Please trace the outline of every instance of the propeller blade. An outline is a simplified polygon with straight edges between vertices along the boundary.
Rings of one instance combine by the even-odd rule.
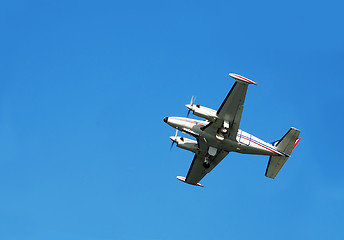
[[[192,110],[188,110],[186,118],[187,117],[188,118],[191,111]]]
[[[170,151],[171,151],[174,145],[175,141],[172,140],[172,145],[171,143]],[[178,129],[176,129],[175,138],[176,138],[178,133]]]
[[[196,97],[194,96],[192,96],[190,103],[190,104],[192,107],[194,103],[196,99]]]
[[[175,142],[173,140],[170,148],[170,152],[171,151],[173,147]]]
[[[194,97],[193,95],[190,101],[190,106],[192,107],[196,99],[195,95]],[[187,113],[187,116],[186,117],[188,118],[191,111],[191,109],[189,109]]]
[[[178,131],[178,129],[176,129],[175,137],[177,137]]]

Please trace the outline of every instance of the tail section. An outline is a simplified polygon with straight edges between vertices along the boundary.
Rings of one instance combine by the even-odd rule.
[[[280,141],[276,142],[273,144],[277,149],[278,150],[288,155],[289,156],[271,156],[266,170],[265,176],[271,178],[275,178],[278,173],[281,169],[298,143],[299,143],[300,139],[298,137],[301,131],[295,128],[290,128],[290,130],[284,135]]]
[[[300,133],[300,130],[297,129],[292,127],[282,138],[276,145],[277,150],[278,150],[286,154],[290,155],[292,151],[298,142],[299,142],[298,137]]]

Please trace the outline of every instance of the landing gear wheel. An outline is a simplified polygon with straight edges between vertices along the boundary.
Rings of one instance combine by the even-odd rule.
[[[228,129],[223,127],[223,128],[220,129],[221,133],[226,134],[228,133]]]
[[[203,167],[207,169],[210,167],[210,163],[206,161],[203,163]]]
[[[224,140],[224,136],[223,135],[218,133],[217,135],[216,133],[216,136],[217,140],[222,141]]]

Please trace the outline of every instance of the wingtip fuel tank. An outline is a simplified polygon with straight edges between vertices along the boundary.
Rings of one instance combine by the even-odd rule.
[[[243,82],[247,84],[251,84],[258,85],[257,83],[249,79],[237,74],[231,73],[228,75],[238,81]]]

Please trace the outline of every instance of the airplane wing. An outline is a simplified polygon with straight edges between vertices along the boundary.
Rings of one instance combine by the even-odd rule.
[[[229,130],[224,136],[233,140],[236,140],[236,136],[239,128],[241,117],[243,111],[243,107],[246,95],[248,84],[253,84],[257,85],[256,83],[248,79],[236,74],[228,74],[237,80],[231,89],[223,102],[217,112],[217,119],[203,128],[204,131],[208,131],[213,134],[216,134],[217,130],[223,126],[227,126]]]
[[[180,176],[178,179],[185,182],[194,185],[196,185],[203,186],[199,184],[199,181],[216,166],[217,166],[217,164],[221,162],[224,157],[229,153],[223,150],[218,150],[218,152],[214,155],[216,156],[210,156],[209,160],[210,164],[210,168],[205,168],[203,165],[207,152],[207,144],[202,140],[198,140],[200,147],[200,152],[196,154],[195,155],[187,175],[185,179],[184,178],[180,179]]]

